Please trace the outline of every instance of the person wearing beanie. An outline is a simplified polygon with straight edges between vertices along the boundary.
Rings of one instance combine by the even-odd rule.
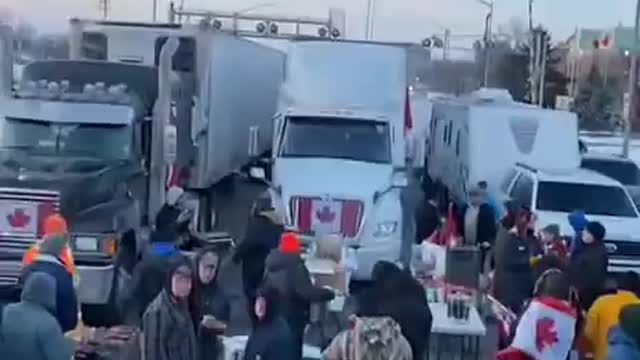
[[[631,360],[640,359],[640,304],[628,305],[621,310],[619,318],[619,325],[612,328],[609,333],[608,346],[608,354],[606,360]]]
[[[608,254],[603,240],[606,235],[606,230],[602,224],[598,222],[588,222],[582,233],[582,238],[583,248],[570,258],[570,271],[572,282],[577,289],[580,299],[580,303],[583,310],[587,311],[598,296],[602,295],[604,290],[607,277],[608,259]]]
[[[635,294],[640,286],[640,277],[634,272],[628,272],[620,275],[617,281],[617,293],[605,295],[599,297],[593,304],[588,312],[586,323],[584,330],[585,339],[587,339],[594,356],[594,360],[605,360],[607,356],[608,344],[608,335],[611,329],[618,325],[620,315],[623,308],[628,305],[635,304],[640,304],[640,298]]]
[[[298,236],[293,233],[284,233],[280,241],[279,247],[271,252],[266,259],[264,283],[274,287],[280,291],[283,314],[292,332],[294,340],[294,359],[298,360],[302,358],[304,330],[310,318],[310,303],[328,302],[334,298],[334,291],[313,285],[310,274],[301,256],[301,245]]]
[[[582,239],[582,233],[586,226],[588,221],[584,212],[585,211],[577,210],[568,215],[568,221],[571,226],[574,230],[574,235],[570,244],[569,245],[570,251],[570,255],[573,256],[582,250],[583,246]]]
[[[60,233],[54,234],[46,235],[38,246],[38,252],[36,257],[23,270],[20,283],[25,284],[33,273],[40,272],[46,273],[56,280],[56,307],[55,316],[63,332],[68,332],[76,328],[78,321],[78,305],[77,296],[74,287],[73,275],[70,273],[62,259],[63,255],[68,249],[66,236]]]
[[[43,236],[42,240],[33,245],[24,255],[22,261],[23,267],[30,265],[39,255],[44,242],[54,238],[53,235],[57,235],[54,241],[60,240],[64,239],[64,243],[60,242],[53,244],[54,248],[49,250],[48,253],[59,258],[65,266],[69,273],[76,277],[77,271],[71,249],[68,246],[68,226],[64,217],[59,214],[54,214],[47,217],[42,224]],[[57,249],[54,247],[62,245],[62,249]],[[50,245],[43,245],[46,247],[50,247]]]

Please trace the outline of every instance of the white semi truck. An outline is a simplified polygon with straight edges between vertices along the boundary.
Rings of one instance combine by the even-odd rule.
[[[404,215],[401,193],[407,183],[407,133],[409,129],[407,105],[408,95],[406,51],[404,47],[353,41],[315,41],[293,41],[288,51],[285,78],[275,119],[273,141],[271,194],[273,203],[281,211],[289,226],[303,234],[312,236],[324,233],[341,233],[349,245],[356,248],[358,268],[353,278],[357,280],[369,280],[373,266],[379,260],[400,262],[405,222],[414,219]],[[252,168],[253,176],[263,177],[265,172]]]
[[[285,57],[281,52],[234,35],[217,31],[205,24],[196,27],[173,27],[154,43],[154,62],[72,60],[37,62],[27,66],[17,87],[13,87],[10,71],[12,62],[10,30],[4,29],[2,35],[2,90],[0,100],[0,219],[11,219],[17,214],[22,221],[0,221],[0,287],[15,287],[20,271],[22,254],[42,234],[39,226],[46,215],[58,209],[70,223],[72,246],[80,277],[78,292],[84,321],[89,327],[110,323],[116,297],[117,245],[123,233],[149,226],[164,201],[166,187],[165,180],[169,168],[181,172],[181,184],[193,200],[197,229],[208,233],[215,227],[214,194],[221,181],[270,149],[272,119],[283,74]],[[124,27],[123,40],[130,38],[135,42],[141,27],[104,23],[105,27]],[[212,234],[211,237],[230,240],[227,234]],[[164,29],[150,25],[148,29]]]

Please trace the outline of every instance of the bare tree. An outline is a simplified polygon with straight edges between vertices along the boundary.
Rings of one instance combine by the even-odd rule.
[[[529,30],[528,32],[527,26],[525,22],[522,18],[518,17],[511,17],[507,23],[499,26],[499,32],[509,36],[515,44],[514,43],[515,47],[527,43]]]

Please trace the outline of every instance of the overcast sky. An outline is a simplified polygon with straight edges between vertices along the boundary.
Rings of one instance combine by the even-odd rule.
[[[381,40],[416,41],[429,34],[442,31],[434,22],[451,28],[454,33],[481,33],[486,9],[478,0],[374,0],[376,4],[374,37]],[[542,23],[551,29],[555,40],[561,40],[570,35],[576,27],[612,27],[619,23],[629,24],[633,22],[635,0],[535,0],[534,18],[536,23]],[[346,11],[348,38],[361,38],[364,33],[367,0],[184,0],[187,7],[223,10],[238,10],[265,2],[275,4],[255,11],[259,13],[269,13],[316,16],[327,16],[329,7],[341,7]],[[99,0],[0,0],[0,7],[7,7],[17,15],[37,24],[41,31],[65,32],[68,18],[73,16],[95,18],[99,16]],[[152,0],[110,0],[110,15],[111,19],[134,20],[151,20]],[[527,0],[495,0],[495,25],[506,23],[511,17],[520,17],[527,23]],[[166,9],[170,0],[157,0],[160,8],[159,17],[166,20]]]

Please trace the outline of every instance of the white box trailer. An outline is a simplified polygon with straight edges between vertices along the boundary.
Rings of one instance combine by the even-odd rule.
[[[430,151],[428,169],[431,179],[443,184],[455,201],[466,201],[466,190],[480,181],[487,181],[492,192],[498,188],[508,169],[518,162],[552,171],[574,169],[580,167],[580,155],[578,147],[578,128],[576,115],[570,112],[545,109],[514,101],[506,90],[482,89],[472,94],[457,98],[443,98],[434,100],[433,113],[430,126],[431,132]]]

